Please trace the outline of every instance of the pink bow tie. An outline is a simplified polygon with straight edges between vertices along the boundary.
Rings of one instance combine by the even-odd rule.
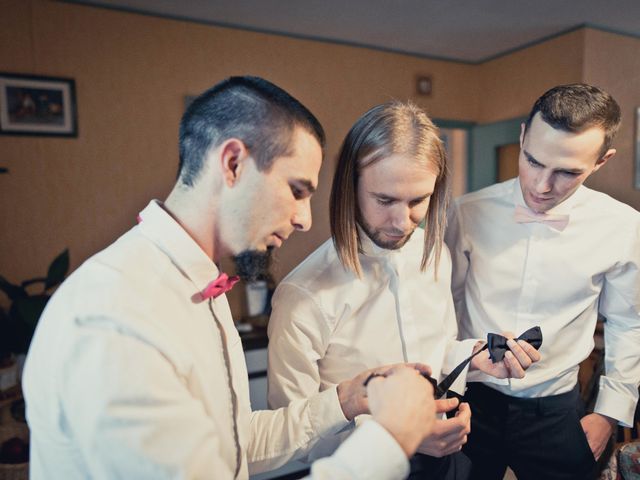
[[[514,219],[517,223],[532,223],[536,222],[545,224],[559,231],[563,231],[569,223],[569,215],[538,213],[534,212],[528,208],[519,205],[515,206]]]
[[[225,273],[223,272],[214,280],[209,283],[203,291],[202,289],[201,295],[203,299],[216,298],[226,292],[232,289],[234,285],[241,279],[237,276],[230,277]]]

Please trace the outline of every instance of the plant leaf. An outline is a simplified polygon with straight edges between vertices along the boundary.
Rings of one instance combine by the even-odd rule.
[[[69,253],[68,249],[66,249],[55,258],[49,267],[44,289],[47,290],[61,283],[68,271],[69,267]]]
[[[21,298],[16,301],[14,305],[17,313],[22,321],[28,326],[31,332],[33,332],[42,313],[50,297],[49,295],[44,294],[42,295],[38,295]]]
[[[22,296],[26,296],[26,291],[19,286],[12,284],[6,280],[3,276],[0,276],[0,290],[4,292],[12,301]]]

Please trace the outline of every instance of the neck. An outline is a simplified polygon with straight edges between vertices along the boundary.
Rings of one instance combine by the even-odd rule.
[[[164,202],[164,208],[195,241],[212,261],[217,262],[220,256],[219,248],[217,247],[215,226],[216,222],[215,206],[219,203],[209,195],[203,195],[199,192],[198,185],[191,187],[185,186],[178,182]]]

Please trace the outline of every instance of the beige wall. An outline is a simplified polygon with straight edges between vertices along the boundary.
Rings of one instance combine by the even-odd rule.
[[[478,80],[481,92],[479,111],[475,120],[481,123],[490,123],[522,116],[527,114],[536,98],[555,85],[578,82],[582,80],[584,56],[584,30],[579,30],[532,46],[481,64],[478,68]]]
[[[622,36],[595,30],[586,30],[584,81],[600,86],[612,94],[620,104],[622,111],[622,125],[615,142],[617,153],[613,159],[588,180],[587,185],[595,189],[603,191],[623,202],[628,203],[640,211],[640,190],[635,190],[633,184],[634,174],[633,161],[635,153],[634,131],[636,127],[635,111],[640,105],[640,39]]]
[[[619,168],[597,178],[601,188],[639,207],[637,191],[617,186],[630,183],[631,106],[638,105],[638,74],[637,55],[638,41],[592,31],[577,31],[478,66],[431,60],[373,50],[230,29],[44,0],[0,0],[0,71],[71,77],[76,81],[79,127],[79,138],[0,136],[0,165],[8,167],[12,173],[0,176],[0,273],[13,281],[44,274],[49,261],[66,246],[70,248],[73,268],[128,229],[150,198],[164,198],[173,184],[177,160],[177,131],[185,94],[197,94],[229,74],[252,74],[266,77],[291,92],[316,113],[328,133],[327,159],[321,172],[321,186],[313,202],[314,225],[310,233],[294,235],[279,253],[275,275],[279,279],[328,236],[327,200],[334,160],[342,138],[355,119],[372,105],[394,98],[412,98],[436,118],[488,122],[525,114],[533,100],[551,85],[583,79],[606,82],[624,99],[626,129],[621,134]],[[415,75],[431,74],[435,82],[432,97],[413,97]],[[235,312],[241,312],[241,294],[235,292],[230,299]],[[626,85],[614,83],[623,73],[632,80]]]
[[[9,167],[11,174],[0,176],[0,202],[3,206],[0,221],[0,273],[13,281],[43,274],[50,260],[65,247],[70,247],[73,268],[129,228],[150,198],[164,198],[173,184],[177,161],[177,131],[185,94],[197,94],[229,74],[252,74],[266,77],[294,94],[316,114],[328,132],[327,159],[321,173],[321,187],[313,203],[314,225],[309,234],[295,235],[279,252],[276,276],[280,278],[328,236],[327,201],[334,159],[342,138],[354,120],[372,105],[394,98],[412,98],[416,74],[432,74],[435,80],[433,96],[427,99],[413,98],[434,116],[465,120],[476,118],[478,90],[473,78],[474,67],[457,63],[426,60],[409,56],[184,22],[43,0],[0,0],[0,71],[71,77],[76,81],[80,136],[72,139],[0,136],[0,165]],[[238,309],[236,296],[231,299]]]

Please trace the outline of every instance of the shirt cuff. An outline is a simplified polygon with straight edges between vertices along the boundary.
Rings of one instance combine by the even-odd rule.
[[[316,434],[322,438],[328,437],[337,433],[350,423],[345,417],[338,398],[337,389],[337,385],[331,388],[319,393],[310,398],[309,402],[310,420]]]
[[[601,376],[599,382],[599,392],[594,412],[616,419],[622,426],[626,427],[633,428],[634,424],[634,417],[636,406],[638,399],[638,391],[636,386],[621,382],[605,376]]]
[[[311,470],[311,478],[315,480],[324,479],[381,480],[405,478],[409,473],[409,465],[406,455],[400,446],[386,429],[376,422],[372,420],[366,422],[355,431],[336,451],[333,456],[318,461],[313,464]]]

